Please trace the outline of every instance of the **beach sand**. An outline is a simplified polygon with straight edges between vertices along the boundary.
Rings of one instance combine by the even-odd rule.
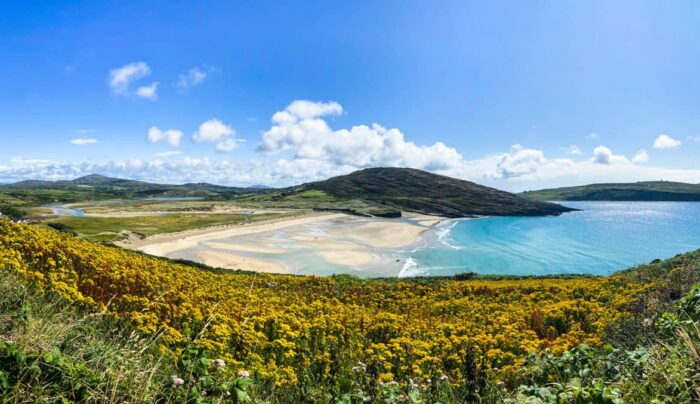
[[[215,251],[202,251],[196,255],[204,264],[209,266],[230,269],[235,269],[250,270],[259,272],[276,273],[289,273],[284,265],[269,261],[233,254]]]
[[[423,232],[438,224],[445,218],[411,213],[405,214],[403,219],[368,218],[328,212],[311,212],[303,215],[276,219],[262,222],[196,230],[179,233],[158,235],[141,240],[131,240],[119,243],[122,247],[140,250],[152,255],[165,256],[194,250],[196,259],[207,265],[225,268],[277,273],[287,273],[291,270],[283,264],[284,253],[301,248],[333,265],[340,265],[355,268],[364,267],[380,260],[377,250],[391,250],[416,243]],[[283,243],[276,239],[282,233]]]

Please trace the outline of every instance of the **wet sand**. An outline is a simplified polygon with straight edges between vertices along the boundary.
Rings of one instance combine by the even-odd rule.
[[[146,239],[119,242],[122,247],[140,250],[152,255],[167,256],[189,252],[197,260],[209,266],[265,272],[280,273],[292,272],[289,266],[285,265],[284,254],[300,248],[330,264],[354,268],[367,266],[380,261],[379,251],[387,251],[416,243],[420,235],[444,219],[440,217],[407,213],[400,219],[367,218],[327,212],[314,212],[303,215],[276,219],[263,222],[197,230],[180,233],[153,236]],[[282,243],[274,237],[283,237]]]

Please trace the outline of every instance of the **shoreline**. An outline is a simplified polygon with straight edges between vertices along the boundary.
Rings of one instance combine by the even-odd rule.
[[[359,270],[381,260],[382,251],[396,249],[417,243],[426,231],[433,229],[448,218],[406,212],[402,219],[368,218],[333,212],[311,212],[246,224],[237,224],[153,235],[143,239],[128,239],[113,244],[123,248],[138,250],[152,255],[166,257],[171,254],[186,251],[195,256],[197,261],[215,267],[275,273],[292,273],[282,259],[276,259],[291,251],[304,251],[312,254],[331,265],[345,266]],[[265,244],[275,244],[268,233],[279,234],[280,230],[285,236],[283,242],[289,244],[290,248],[268,247]],[[232,237],[241,238],[234,241],[225,240]]]

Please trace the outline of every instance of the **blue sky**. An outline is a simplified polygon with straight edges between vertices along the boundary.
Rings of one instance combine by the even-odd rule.
[[[377,165],[401,165],[425,169],[512,190],[602,181],[666,179],[700,182],[700,40],[700,3],[691,1],[663,2],[517,2],[414,1],[240,2],[218,1],[69,2],[9,0],[0,5],[0,183],[26,178],[69,178],[91,172],[165,182],[206,181],[235,185],[258,183],[287,185]],[[273,120],[274,113],[287,111],[288,119]]]

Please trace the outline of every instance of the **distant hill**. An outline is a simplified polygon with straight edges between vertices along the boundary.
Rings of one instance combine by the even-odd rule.
[[[662,201],[700,201],[700,184],[696,184],[662,181],[651,181],[648,182],[595,184],[571,187],[557,188],[523,192],[519,195],[530,200],[545,201]]]
[[[250,189],[274,189],[274,188],[267,185],[261,184],[255,184],[247,187],[245,188]]]
[[[400,211],[407,211],[451,217],[465,217],[479,215],[508,215],[527,216],[556,215],[573,210],[557,204],[527,200],[516,195],[470,182],[408,168],[369,168],[346,175],[293,187],[239,198],[243,202],[247,202],[263,206],[298,207],[346,211],[351,213],[381,216],[400,216]]]
[[[56,202],[76,202],[90,200],[100,200],[118,198],[138,198],[162,196],[193,196],[226,199],[245,193],[251,193],[257,191],[244,188],[222,186],[205,183],[190,183],[181,185],[157,184],[133,180],[113,178],[96,174],[92,174],[72,180],[47,181],[41,180],[27,180],[9,184],[0,185],[0,203],[11,203],[18,206],[27,205],[32,206]]]
[[[0,187],[5,188],[23,189],[28,188],[57,189],[68,189],[78,187],[92,187],[97,189],[130,190],[137,193],[146,194],[171,194],[179,196],[186,196],[192,193],[198,193],[205,197],[207,193],[217,193],[221,192],[238,193],[246,192],[246,188],[221,186],[207,183],[189,183],[181,185],[161,184],[150,183],[141,181],[108,177],[97,174],[91,174],[71,180],[46,181],[44,180],[27,180],[9,184],[0,185]]]

